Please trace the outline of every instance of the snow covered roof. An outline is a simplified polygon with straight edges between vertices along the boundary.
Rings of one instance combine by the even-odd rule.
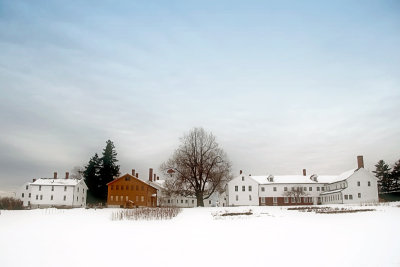
[[[338,175],[309,175],[305,176],[301,175],[277,175],[255,176],[247,176],[260,184],[313,184],[332,183],[344,180],[351,176],[358,169],[353,169]],[[312,177],[316,177],[316,180],[312,179]]]
[[[335,190],[322,192],[320,195],[324,195],[336,193],[340,192],[344,189],[337,189]]]
[[[30,184],[33,185],[52,185],[69,186],[74,186],[78,184],[81,180],[79,179],[61,179],[45,178],[41,178],[37,180],[34,182]]]

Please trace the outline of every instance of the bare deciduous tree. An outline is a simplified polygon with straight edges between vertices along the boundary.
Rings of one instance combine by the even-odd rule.
[[[83,168],[79,166],[76,166],[72,169],[70,177],[74,179],[82,179],[83,177],[84,168]]]
[[[298,187],[293,187],[289,190],[284,192],[284,194],[282,195],[289,197],[293,197],[297,199],[301,198],[299,197],[304,197],[310,195],[303,189],[304,188],[300,186]]]
[[[225,152],[221,149],[216,141],[215,136],[211,133],[206,132],[203,128],[193,128],[190,132],[181,138],[181,144],[169,160],[161,165],[161,170],[166,174],[167,178],[165,183],[165,187],[169,194],[197,197],[197,206],[204,206],[204,199],[208,199],[214,192],[222,192],[226,184],[231,178],[230,171],[231,165]]]

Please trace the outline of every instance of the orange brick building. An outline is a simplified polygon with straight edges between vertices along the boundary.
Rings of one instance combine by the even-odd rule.
[[[110,206],[133,207],[145,206],[146,207],[157,207],[157,189],[149,184],[139,179],[138,173],[135,174],[135,170],[132,170],[132,174],[126,174],[114,180],[107,184],[108,188],[107,205]]]

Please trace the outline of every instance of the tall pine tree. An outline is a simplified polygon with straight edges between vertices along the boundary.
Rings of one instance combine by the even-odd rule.
[[[103,151],[103,155],[100,160],[101,160],[101,167],[99,173],[99,185],[100,185],[99,189],[100,197],[105,200],[107,199],[107,183],[111,182],[113,179],[119,176],[119,172],[120,166],[116,164],[118,161],[116,157],[117,155],[113,142],[109,139],[106,143],[106,146]]]
[[[376,169],[377,170],[373,171],[373,172],[378,179],[378,184],[380,193],[384,192],[388,192],[391,190],[392,184],[392,179],[390,172],[390,168],[388,164],[386,164],[384,160],[381,160],[375,165]]]
[[[99,188],[98,183],[99,185],[99,173],[101,164],[100,157],[99,159],[97,152],[89,161],[85,168],[83,172],[84,179],[87,186],[88,186],[89,192],[90,194],[96,198],[100,198]]]
[[[400,160],[398,160],[394,165],[391,174],[391,176],[393,184],[393,189],[397,191],[400,190]]]

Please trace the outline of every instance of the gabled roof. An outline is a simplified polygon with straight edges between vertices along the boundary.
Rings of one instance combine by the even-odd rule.
[[[30,184],[33,185],[43,185],[62,186],[75,186],[79,183],[84,181],[80,179],[70,179],[56,178],[58,179],[50,178],[41,178],[39,179],[38,179],[34,182]]]
[[[309,175],[305,176],[301,175],[276,175],[254,176],[245,176],[252,179],[258,183],[262,185],[273,184],[328,184],[336,182],[345,180],[348,178],[360,169],[353,169],[342,173],[338,175]],[[316,176],[316,181],[311,178]]]
[[[125,174],[119,177],[108,183],[107,182],[107,186],[112,184],[119,180],[128,176],[128,177],[132,179],[132,178],[137,180],[138,181],[154,188],[154,189],[158,189],[152,185],[151,184],[149,181],[144,181],[128,173],[126,174]]]

